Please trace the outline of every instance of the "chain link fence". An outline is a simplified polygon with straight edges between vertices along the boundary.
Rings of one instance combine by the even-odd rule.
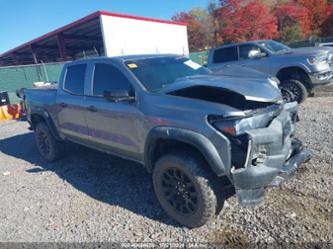
[[[289,46],[293,48],[306,47],[311,47],[316,46],[317,43],[322,43],[333,42],[333,37],[323,37],[321,38],[313,37],[307,40],[295,41],[288,44],[288,46]]]

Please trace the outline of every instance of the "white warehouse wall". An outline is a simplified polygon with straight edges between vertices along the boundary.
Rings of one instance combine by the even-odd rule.
[[[139,54],[174,53],[172,54],[188,55],[189,53],[187,32],[187,28],[185,25],[181,25],[150,21],[103,15],[101,15],[101,25],[104,42],[106,56],[113,56]]]

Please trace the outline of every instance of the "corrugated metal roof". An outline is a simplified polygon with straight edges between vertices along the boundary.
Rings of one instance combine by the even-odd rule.
[[[95,50],[100,55],[104,55],[104,48],[100,20],[100,15],[112,16],[122,18],[140,20],[144,21],[155,22],[186,26],[186,23],[177,22],[136,16],[123,14],[114,13],[106,11],[98,11],[71,23],[41,36],[8,51],[0,55],[0,66],[28,64],[34,63],[35,59],[33,53],[38,54],[38,61],[49,62],[65,61],[69,59],[75,59],[76,54],[88,49]],[[65,45],[67,54],[66,56],[59,54],[59,44],[60,38],[66,41]]]

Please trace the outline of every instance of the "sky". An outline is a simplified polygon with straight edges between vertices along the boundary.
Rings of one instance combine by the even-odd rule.
[[[194,7],[206,7],[209,0],[136,0],[138,1],[130,0],[0,0],[0,7],[1,11],[0,20],[0,54],[10,49],[18,46],[26,42],[94,12],[98,10],[104,10],[112,12],[148,17],[162,19],[170,20],[175,13],[182,11],[187,11]]]

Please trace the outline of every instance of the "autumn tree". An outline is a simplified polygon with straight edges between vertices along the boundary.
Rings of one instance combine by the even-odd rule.
[[[207,10],[209,17],[210,15],[210,20],[213,34],[212,35],[212,40],[210,45],[213,47],[217,46],[217,45],[222,43],[222,40],[218,32],[219,28],[219,24],[218,11],[220,6],[219,5],[218,1],[212,0],[210,0],[208,4]]]
[[[188,23],[188,32],[190,51],[201,51],[228,42],[237,42],[260,39],[277,39],[287,43],[291,41],[307,39],[314,36],[328,36],[333,35],[333,0],[210,0],[206,9],[200,8],[194,8],[188,12],[180,12],[172,17],[173,20]]]
[[[313,35],[318,35],[318,37],[321,33],[321,28],[327,17],[327,10],[329,6],[327,2],[327,0],[295,0],[295,2],[301,5],[307,9],[309,13],[308,18],[309,16],[310,28],[310,33]]]
[[[224,41],[231,42],[237,42],[250,40],[265,39],[269,39],[277,37],[277,28],[276,19],[270,12],[268,7],[258,0],[250,0],[246,1],[232,0],[224,1],[226,0],[221,0],[222,6],[219,11],[219,17],[221,21],[221,26],[219,32],[221,37],[223,37]]]
[[[172,17],[172,20],[187,23],[188,25],[189,47],[191,51],[195,51],[206,50],[211,47],[215,45],[214,36],[214,31],[215,29],[213,16],[209,14],[208,10],[200,8],[194,8],[187,13],[183,12],[178,13]]]
[[[333,4],[329,5],[328,5],[326,13],[326,17],[327,16],[324,22],[322,23],[321,28],[321,32],[322,36],[333,36]],[[333,3],[333,0],[332,1]]]
[[[193,17],[187,13],[185,12],[180,12],[175,15],[172,18],[173,21],[182,22],[187,23],[188,27],[187,26],[188,33],[189,47],[190,51],[196,51],[203,47],[203,37],[200,31],[200,27],[198,21]]]
[[[288,2],[288,3],[277,5],[274,10],[274,14],[277,19],[278,30],[279,34],[279,38],[284,42],[288,42],[294,40],[299,40],[307,38],[307,37],[310,32],[310,27],[311,25],[309,17],[309,13],[308,9],[294,2]]]
[[[215,30],[214,21],[214,17],[211,12],[210,14],[208,7],[207,9],[199,8],[192,8],[194,9],[190,10],[189,15],[195,19],[198,23],[198,28],[200,33],[203,40],[203,42],[201,46],[201,49],[205,49],[206,50],[211,47],[215,45],[214,38],[214,28]]]
[[[271,10],[273,10],[275,7],[276,6],[288,3],[291,0],[261,0],[261,2],[265,5]]]
[[[297,25],[289,26],[291,27],[287,27],[281,32],[279,32],[279,40],[283,43],[289,43],[289,42],[302,40],[304,39],[304,35],[299,26],[299,25],[295,24]]]

